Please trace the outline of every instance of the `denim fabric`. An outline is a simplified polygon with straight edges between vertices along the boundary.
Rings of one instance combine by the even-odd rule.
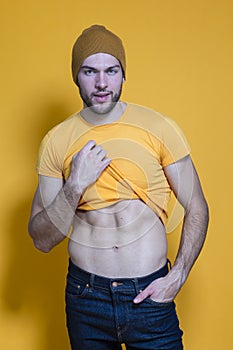
[[[124,278],[117,279],[107,278],[91,274],[82,270],[75,265],[70,260],[67,278],[66,295],[66,304],[67,324],[72,350],[121,350],[121,343],[125,343],[127,350],[145,349],[162,350],[162,349],[171,350],[179,350],[183,349],[182,342],[182,336],[183,332],[180,330],[174,302],[164,303],[158,303],[149,298],[138,304],[133,303],[134,297],[149,284],[157,278],[165,276],[168,272],[168,264],[154,273],[141,278],[126,279]]]

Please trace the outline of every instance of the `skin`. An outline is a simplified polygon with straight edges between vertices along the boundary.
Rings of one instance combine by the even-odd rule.
[[[143,276],[157,270],[165,264],[167,257],[167,242],[164,226],[155,213],[140,200],[126,200],[103,209],[88,211],[81,211],[76,209],[78,201],[86,188],[97,180],[103,171],[111,162],[102,146],[96,144],[94,140],[90,140],[73,158],[70,175],[67,181],[44,176],[40,176],[37,190],[34,197],[29,224],[29,232],[37,248],[44,252],[48,252],[67,237],[71,224],[73,229],[69,242],[69,253],[73,262],[80,267],[90,272],[114,278]],[[134,303],[139,303],[148,297],[158,302],[168,302],[174,299],[187,279],[192,267],[200,253],[205,240],[208,223],[208,207],[200,183],[198,176],[190,156],[187,156],[177,162],[165,167],[164,171],[169,183],[177,198],[184,208],[185,212],[179,249],[173,267],[165,277],[155,280],[134,299]],[[84,103],[82,115],[90,124],[103,124],[110,123],[118,119],[124,111],[126,105],[122,102],[116,103],[120,97],[123,80],[122,70],[117,59],[108,54],[98,53],[87,58],[83,63],[78,75],[79,90]]]
[[[117,120],[121,115],[123,111],[119,108],[120,104],[118,104],[122,89],[122,83],[124,82],[123,73],[120,64],[116,58],[110,55],[102,53],[100,53],[89,56],[83,63],[77,77],[79,90],[80,95],[83,101],[84,107],[89,107],[88,110],[82,111],[82,115],[92,124],[104,124]]]

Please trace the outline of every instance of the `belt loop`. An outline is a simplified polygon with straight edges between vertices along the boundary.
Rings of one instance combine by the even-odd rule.
[[[170,271],[172,267],[171,262],[168,258],[167,261],[167,262],[169,270]]]
[[[135,278],[131,280],[133,281],[136,294],[139,294],[140,292],[138,282],[138,278]]]
[[[90,289],[93,290],[94,288],[94,283],[95,275],[93,274],[91,274],[90,279]]]

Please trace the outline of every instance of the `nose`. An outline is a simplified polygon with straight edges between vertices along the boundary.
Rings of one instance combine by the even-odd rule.
[[[108,85],[107,80],[107,78],[104,72],[98,72],[100,73],[96,75],[96,79],[95,86],[97,89],[102,90],[106,89]]]

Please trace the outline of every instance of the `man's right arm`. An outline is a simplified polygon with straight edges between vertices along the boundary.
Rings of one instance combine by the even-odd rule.
[[[63,179],[57,179],[39,175],[39,183],[33,201],[30,219],[28,229],[31,237],[32,237],[35,247],[44,252],[48,252],[68,235],[70,227],[71,227],[75,211],[81,195],[73,189],[72,185],[67,181],[63,187]]]
[[[87,187],[96,181],[103,171],[109,164],[111,160],[106,157],[106,152],[93,141],[90,141],[73,157],[70,175],[65,184],[63,184],[63,180],[55,178],[40,175],[39,180],[39,184],[34,197],[32,205],[32,209],[28,227],[29,233],[33,240],[35,247],[44,252],[48,252],[68,235],[80,197]]]

